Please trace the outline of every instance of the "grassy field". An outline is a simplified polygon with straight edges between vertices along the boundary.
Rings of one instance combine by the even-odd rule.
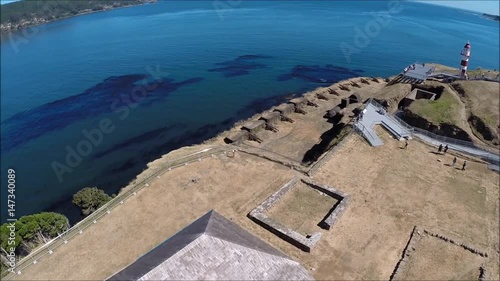
[[[437,124],[444,123],[456,125],[460,125],[460,105],[458,101],[453,97],[451,93],[444,91],[440,98],[434,101],[430,101],[426,99],[415,100],[409,107],[412,112],[424,118],[433,123]]]
[[[331,197],[321,193],[300,181],[268,211],[268,215],[273,219],[287,227],[288,227],[303,235],[310,235],[314,232],[319,231],[318,223],[324,218],[329,211],[337,202],[337,200]]]
[[[497,70],[482,69],[479,67],[475,69],[469,69],[468,72],[469,78],[474,78],[475,76],[480,77],[481,77],[484,72],[485,77],[494,78],[499,74],[499,71]],[[460,69],[447,66],[436,64],[430,64],[428,65],[432,65],[436,67],[435,70],[437,72],[446,72],[452,74],[458,74]]]

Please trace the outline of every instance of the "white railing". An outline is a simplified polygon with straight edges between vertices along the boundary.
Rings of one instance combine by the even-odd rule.
[[[362,123],[358,122],[357,121],[354,125],[354,129],[355,127],[357,131],[367,139],[370,143],[371,145],[371,142],[369,138],[371,138],[371,140],[375,140],[376,139],[370,132]],[[364,133],[366,132],[367,134]]]
[[[414,128],[410,125],[394,114],[387,114],[388,118],[393,119],[393,121],[394,121],[404,127],[404,128],[408,131],[406,132],[411,134],[414,130]],[[385,108],[377,102],[371,98],[368,101],[370,104],[382,110],[386,111],[386,108]]]
[[[457,146],[460,146],[475,149],[490,154],[495,157],[500,157],[500,148],[496,148],[485,145],[473,143],[473,142],[461,140],[435,134],[426,130],[415,127],[408,124],[396,115],[401,112],[399,111],[393,114],[387,115],[394,119],[411,133],[416,133],[421,134],[439,142],[441,142]],[[372,105],[382,110],[385,110],[385,108],[373,99],[369,99],[368,102]]]
[[[55,249],[67,243],[73,238],[83,233],[85,229],[99,221],[103,217],[108,214],[117,206],[122,204],[131,197],[135,196],[137,192],[146,187],[152,182],[168,171],[195,162],[199,161],[212,155],[216,155],[226,153],[232,146],[221,146],[202,150],[198,152],[170,161],[158,171],[140,182],[136,183],[128,189],[119,193],[119,194],[107,203],[87,217],[73,226],[62,234],[37,249],[16,263],[14,270],[16,274],[10,273],[6,270],[1,273],[2,280],[11,280],[15,276],[31,265],[36,263],[42,258],[52,254]]]
[[[476,144],[472,142],[456,139],[444,136],[437,135],[433,133],[423,129],[418,128],[414,128],[414,132],[421,134],[437,141],[449,144],[461,146],[475,149],[480,150],[497,155],[499,155],[500,153],[500,148],[495,148],[484,145],[478,144]]]

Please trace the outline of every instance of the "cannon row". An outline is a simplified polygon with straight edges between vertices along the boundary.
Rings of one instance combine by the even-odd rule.
[[[306,106],[319,107],[319,105],[303,97],[290,100],[287,104],[282,104],[274,108],[272,112],[263,113],[258,120],[253,120],[246,123],[240,128],[241,130],[231,134],[225,138],[224,142],[238,144],[245,140],[251,140],[260,143],[263,141],[256,134],[262,130],[268,130],[273,132],[277,132],[279,131],[276,125],[279,121],[294,123],[294,120],[289,117],[292,113],[307,114],[307,113],[304,109]]]
[[[224,138],[226,143],[240,143],[245,140],[251,140],[260,143],[263,141],[256,134],[262,130],[268,130],[273,132],[277,132],[279,131],[276,125],[279,121],[293,123],[295,122],[290,116],[292,113],[307,114],[305,110],[306,106],[318,107],[320,106],[304,97],[291,99],[288,103],[280,105],[274,108],[272,112],[263,113],[258,120],[253,120],[246,123],[239,129],[242,129]],[[341,99],[341,103],[327,112],[326,117],[331,118],[338,115],[343,115],[343,109],[350,104],[362,102],[359,93],[353,93],[347,98]],[[329,99],[324,93],[317,93],[316,95],[318,99],[329,100]],[[335,95],[339,95],[338,91],[328,88],[326,93]],[[352,87],[361,87],[357,82],[351,82]],[[350,91],[345,85],[339,85],[339,89],[346,89]],[[369,84],[369,82],[365,79],[361,78],[361,83]]]

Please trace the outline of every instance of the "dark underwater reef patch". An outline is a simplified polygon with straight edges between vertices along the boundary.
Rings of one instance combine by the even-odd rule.
[[[2,151],[9,150],[52,131],[62,129],[77,121],[97,116],[105,113],[116,112],[122,107],[137,104],[141,106],[148,106],[164,98],[181,87],[187,85],[199,82],[203,78],[193,78],[178,82],[173,79],[165,78],[154,80],[150,76],[139,74],[126,75],[110,77],[79,94],[49,103],[30,110],[19,113],[2,122]],[[146,80],[153,81],[146,84]]]
[[[100,152],[96,153],[93,157],[97,159],[119,150],[125,149],[137,144],[140,144],[147,141],[158,138],[160,140],[165,138],[167,133],[171,132],[175,130],[183,128],[184,125],[181,123],[174,123],[176,124],[169,125],[158,129],[152,130],[138,136],[131,138],[119,143],[114,145],[110,148]]]
[[[251,102],[242,108],[237,111],[237,116],[246,116],[240,119],[245,119],[271,108],[272,107],[280,104],[295,97],[297,95],[293,93],[288,93],[286,94],[281,94],[263,98],[257,99]]]
[[[182,130],[189,125],[181,123],[177,123],[153,130],[132,138],[125,140],[105,151],[100,152],[95,156],[104,158],[116,156],[109,154],[127,149],[135,150],[133,158],[128,153],[118,154],[122,156],[119,163],[113,166],[108,167],[105,171],[97,175],[88,182],[83,185],[88,186],[97,186],[101,189],[105,190],[108,194],[117,194],[121,188],[125,186],[147,167],[147,163],[155,160],[167,153],[173,150],[186,146],[200,143],[215,136],[220,133],[233,127],[235,123],[239,120],[247,119],[255,114],[292,98],[296,95],[292,93],[285,93],[255,100],[238,110],[237,114],[219,122],[205,125],[196,129],[188,130]],[[70,220],[74,222],[81,220],[79,211],[73,215],[69,212],[74,209],[70,197],[66,198],[62,198],[48,209],[54,211],[59,211],[72,216]],[[160,140],[161,145],[145,145],[150,139],[152,144],[156,143]],[[171,135],[176,132],[179,132],[176,137]]]
[[[273,58],[271,56],[261,55],[242,55],[233,60],[217,63],[214,65],[221,66],[207,70],[213,72],[218,72],[222,73],[226,77],[232,77],[246,75],[250,74],[249,70],[267,68],[268,66],[264,64],[255,61],[253,60]]]
[[[277,77],[277,81],[287,81],[294,78],[297,78],[316,83],[329,83],[327,84],[335,83],[342,80],[351,78],[359,76],[359,70],[355,71],[342,67],[335,66],[328,64],[323,67],[316,65],[297,65],[288,73],[281,75]]]

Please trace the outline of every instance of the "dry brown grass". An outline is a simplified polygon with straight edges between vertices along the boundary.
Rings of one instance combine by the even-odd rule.
[[[454,83],[460,86],[464,91],[464,95],[462,99],[470,109],[471,113],[480,118],[489,126],[494,128],[500,124],[500,84],[496,82],[480,81],[458,81]]]
[[[491,256],[488,263],[491,279],[498,275],[498,185],[499,175],[486,169],[484,164],[470,163],[470,168],[464,172],[446,165],[451,162],[453,155],[439,156],[429,152],[436,149],[412,140],[407,150],[400,149],[401,144],[386,133],[383,136],[384,146],[376,148],[369,147],[358,136],[353,136],[329,162],[324,165],[314,177],[316,181],[325,182],[350,194],[353,200],[347,211],[339,222],[333,229],[333,234],[324,238],[317,247],[323,247],[328,240],[328,246],[334,249],[336,254],[322,258],[314,277],[328,278],[332,276],[336,279],[388,279],[404,248],[414,225],[423,226],[430,229],[448,231],[470,244],[486,249]],[[438,261],[433,270],[440,270]]]
[[[480,266],[484,263],[485,259],[477,255],[465,250],[460,246],[452,244],[431,236],[427,236],[418,242],[407,263],[405,265],[399,276],[401,280],[478,280],[480,273]]]
[[[28,268],[19,278],[27,280],[38,279],[80,280],[85,279],[103,279],[125,266],[209,210],[214,209],[300,262],[318,279],[388,279],[401,255],[414,225],[453,234],[469,244],[484,249],[490,256],[487,269],[491,277],[498,273],[498,192],[499,175],[488,170],[483,163],[469,163],[467,171],[460,171],[444,164],[451,162],[452,155],[438,156],[428,152],[435,149],[411,140],[408,150],[399,149],[400,144],[386,133],[382,135],[385,144],[377,148],[369,147],[358,135],[351,135],[337,152],[313,177],[316,182],[327,184],[350,194],[352,200],[343,216],[330,231],[319,230],[324,234],[310,254],[301,251],[249,220],[245,215],[297,173],[270,161],[240,153],[234,158],[220,157],[207,159],[170,171],[87,230],[81,235],[55,251],[53,255]],[[436,268],[429,269],[425,274],[430,274],[441,265],[436,261]],[[199,179],[197,183],[192,182],[193,178]]]

